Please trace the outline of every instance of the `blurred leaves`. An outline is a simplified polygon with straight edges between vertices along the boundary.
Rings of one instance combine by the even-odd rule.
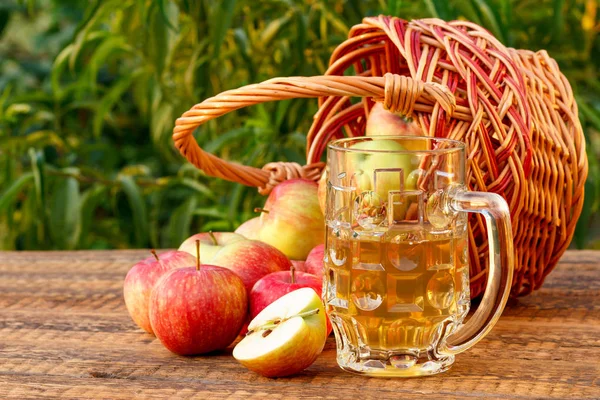
[[[81,199],[79,183],[74,177],[66,177],[65,178],[56,180],[52,189],[52,198],[50,204],[50,219],[49,223],[51,238],[58,248],[65,249],[74,249],[78,243],[81,230]],[[76,168],[68,168],[64,172],[75,174],[78,172]]]
[[[445,19],[467,19],[484,26],[508,46],[536,50],[544,48],[557,60],[576,92],[590,160],[590,176],[586,184],[586,205],[576,233],[577,246],[600,246],[600,139],[600,54],[598,2],[594,0],[447,0],[310,0],[269,0],[252,2],[245,0],[0,0],[0,249],[62,249],[85,248],[173,247],[194,231],[231,229],[252,216],[252,209],[264,202],[255,189],[207,177],[184,160],[174,148],[171,137],[174,120],[197,102],[223,91],[278,76],[323,74],[334,48],[347,37],[347,30],[367,15],[392,14],[406,19],[436,16]],[[243,164],[261,166],[273,160],[305,161],[305,137],[316,109],[316,100],[300,99],[241,109],[203,125],[195,134],[200,145],[209,152]]]

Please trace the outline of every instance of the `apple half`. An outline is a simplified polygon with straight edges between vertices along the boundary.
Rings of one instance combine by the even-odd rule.
[[[327,337],[326,318],[325,312],[321,299],[312,288],[301,288],[285,295],[269,305],[252,320],[248,327],[248,333],[243,340],[238,343],[233,351],[234,358],[247,368],[261,375],[268,377],[281,377],[296,374],[311,365],[322,351]]]

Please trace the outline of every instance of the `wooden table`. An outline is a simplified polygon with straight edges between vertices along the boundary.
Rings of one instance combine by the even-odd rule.
[[[488,337],[468,352],[458,356],[455,366],[446,374],[425,378],[386,380],[360,377],[343,372],[336,366],[334,339],[330,338],[323,353],[313,365],[301,374],[292,378],[269,379],[258,376],[239,365],[231,356],[231,349],[215,355],[199,357],[180,357],[170,353],[152,336],[143,332],[130,320],[122,298],[122,281],[129,267],[148,253],[143,251],[83,251],[79,252],[0,252],[0,398],[80,398],[91,397],[117,399],[137,397],[152,398],[268,398],[273,399],[302,397],[402,399],[445,398],[600,398],[600,251],[568,251],[557,268],[549,277],[543,289],[530,296],[511,301],[499,323]]]

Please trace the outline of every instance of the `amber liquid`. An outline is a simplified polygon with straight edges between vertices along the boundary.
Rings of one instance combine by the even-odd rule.
[[[467,241],[466,229],[439,231],[426,224],[386,230],[380,233],[328,227],[325,258],[326,268],[326,287],[324,295],[329,314],[335,326],[338,346],[369,359],[382,353],[384,358],[397,354],[414,354],[417,358],[438,342],[442,331],[447,333],[463,320],[469,308],[469,287]]]

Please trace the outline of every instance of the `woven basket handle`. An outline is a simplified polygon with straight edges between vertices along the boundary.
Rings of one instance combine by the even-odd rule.
[[[388,73],[381,77],[345,76],[326,76],[275,78],[262,82],[223,92],[194,106],[177,119],[173,133],[173,139],[181,154],[197,167],[209,175],[255,187],[263,194],[268,194],[275,185],[283,180],[298,177],[304,177],[315,181],[319,179],[324,163],[314,163],[303,167],[295,163],[270,163],[261,169],[228,162],[202,150],[192,134],[197,127],[208,121],[237,109],[264,102],[297,98],[313,98],[323,96],[347,96],[370,97],[379,102],[383,102],[385,108],[393,112],[410,116],[416,108],[429,109],[436,103],[451,117],[456,107],[455,98],[447,87],[436,83],[419,81],[403,76]]]

